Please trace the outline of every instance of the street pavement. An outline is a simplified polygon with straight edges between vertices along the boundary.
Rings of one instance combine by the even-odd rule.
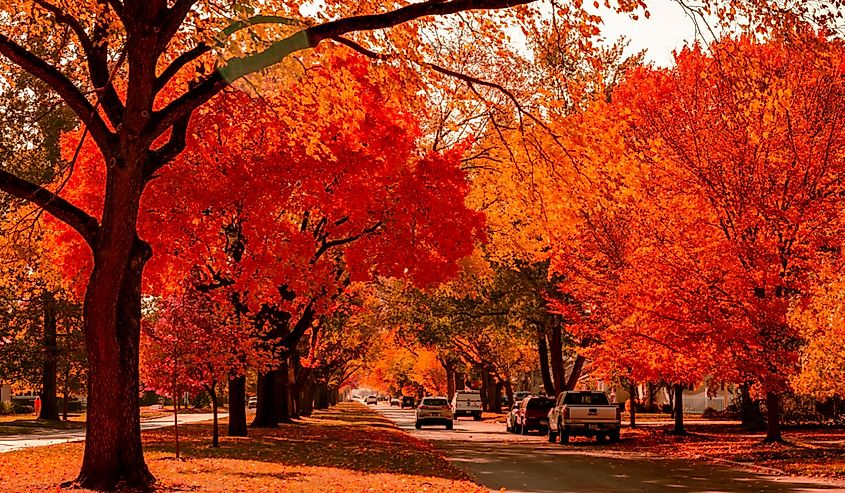
[[[659,491],[689,493],[815,493],[845,491],[845,483],[813,479],[766,475],[703,462],[666,458],[639,453],[615,450],[612,445],[597,445],[593,442],[576,442],[565,446],[547,443],[545,435],[516,435],[505,432],[503,423],[477,422],[464,418],[455,421],[454,431],[446,431],[443,426],[425,427],[421,430],[414,430],[414,411],[379,405],[377,410],[408,433],[432,442],[458,467],[469,473],[481,484],[496,492],[505,487],[507,492],[555,493],[634,493]]]
[[[63,443],[85,441],[85,429],[71,430],[55,430],[35,429],[32,434],[16,435],[0,435],[0,453],[9,452],[26,448],[45,446]],[[174,420],[172,415],[160,417],[141,421],[141,430],[155,429],[173,426]],[[210,412],[205,414],[180,414],[178,418],[179,424],[186,424],[213,420],[213,416]],[[229,415],[225,413],[221,413],[217,415],[221,419]]]

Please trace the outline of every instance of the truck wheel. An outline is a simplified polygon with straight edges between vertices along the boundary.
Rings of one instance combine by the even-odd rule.
[[[415,424],[415,428],[418,430],[420,430],[422,426],[421,423],[422,422],[416,421]]]
[[[561,433],[560,436],[560,444],[563,445],[564,445],[569,443],[569,435],[565,433]]]
[[[481,413],[477,413],[473,415],[473,419],[476,421],[480,421],[482,418],[482,417]]]
[[[552,431],[550,427],[549,426],[547,434],[547,438],[549,443],[555,443],[556,441],[556,433]]]
[[[527,435],[529,431],[528,427],[524,424],[521,426],[521,430],[520,430],[522,435]]]
[[[612,443],[616,443],[620,441],[620,430],[616,429],[609,434],[610,440]]]
[[[606,441],[606,435],[602,433],[600,433],[596,435],[596,439],[597,443],[602,444],[604,444]]]
[[[453,423],[452,421],[448,421],[446,424],[446,429],[448,430],[452,430],[453,428]]]

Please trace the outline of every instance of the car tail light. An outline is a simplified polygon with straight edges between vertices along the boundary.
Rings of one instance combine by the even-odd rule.
[[[429,406],[425,405],[420,405],[419,408],[420,409],[426,410],[429,409]]]
[[[565,408],[564,411],[564,416],[563,416],[565,420],[571,419],[570,418],[570,410],[569,408]]]

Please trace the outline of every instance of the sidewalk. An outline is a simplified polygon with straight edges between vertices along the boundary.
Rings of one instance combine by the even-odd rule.
[[[27,448],[46,446],[64,443],[85,441],[85,429],[76,430],[38,430],[28,434],[20,435],[10,435],[0,436],[0,453],[10,452]],[[149,430],[173,426],[173,416],[171,415],[141,421],[141,430]],[[213,420],[213,416],[210,412],[206,414],[179,414],[179,424],[187,424]],[[219,413],[218,416],[221,420],[229,415],[225,413]]]

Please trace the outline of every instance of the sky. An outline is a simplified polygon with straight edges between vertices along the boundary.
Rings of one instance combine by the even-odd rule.
[[[641,50],[646,50],[646,60],[661,66],[671,65],[673,60],[672,52],[683,47],[685,43],[692,43],[695,39],[695,25],[678,3],[669,1],[650,2],[650,18],[646,20],[640,11],[639,20],[633,20],[627,15],[621,15],[603,8],[597,11],[603,18],[602,35],[608,42],[612,42],[623,35],[630,40],[629,53],[635,53]]]

